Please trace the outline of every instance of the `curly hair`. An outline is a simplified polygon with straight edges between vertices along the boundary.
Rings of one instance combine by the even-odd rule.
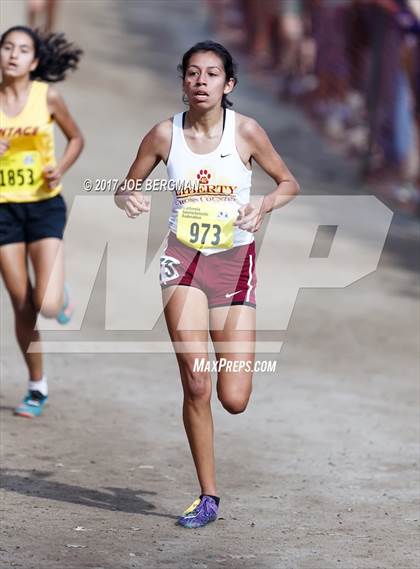
[[[38,79],[43,81],[52,83],[61,81],[66,78],[67,71],[76,69],[83,51],[67,41],[64,33],[55,33],[43,34],[38,30],[34,30],[26,26],[13,26],[3,33],[0,38],[0,49],[5,42],[8,35],[13,32],[22,32],[27,34],[33,41],[35,57],[39,61],[36,69],[30,72],[30,77],[32,81]]]

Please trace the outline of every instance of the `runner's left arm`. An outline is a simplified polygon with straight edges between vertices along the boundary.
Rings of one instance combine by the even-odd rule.
[[[49,86],[47,96],[48,109],[68,141],[63,155],[55,167],[47,166],[43,172],[48,181],[51,189],[59,184],[62,176],[71,166],[76,161],[82,150],[84,145],[84,140],[81,132],[77,124],[71,115],[69,110],[62,96],[55,87]]]
[[[257,231],[260,227],[265,215],[273,210],[284,206],[298,194],[300,190],[298,183],[282,159],[273,146],[268,136],[264,130],[255,120],[247,118],[241,126],[240,135],[247,144],[249,151],[250,158],[253,158],[270,177],[276,182],[277,186],[274,190],[265,196],[260,198],[258,204],[246,204],[239,209],[239,217],[235,224],[245,230],[253,232]]]

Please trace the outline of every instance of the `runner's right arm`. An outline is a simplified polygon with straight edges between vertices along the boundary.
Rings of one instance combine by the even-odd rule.
[[[149,201],[139,190],[132,190],[127,182],[132,180],[140,186],[147,178],[161,160],[166,161],[170,150],[172,125],[171,120],[165,120],[152,128],[146,135],[141,143],[136,157],[125,179],[116,191],[115,198],[115,202],[118,207],[126,212],[127,216],[131,218],[135,218],[141,213],[147,212],[151,209]],[[126,184],[128,189],[123,189]]]

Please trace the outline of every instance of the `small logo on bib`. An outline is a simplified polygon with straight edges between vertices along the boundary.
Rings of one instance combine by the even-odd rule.
[[[219,211],[219,212],[217,215],[217,219],[223,221],[225,221],[229,219],[230,215],[230,213],[226,211]]]
[[[24,165],[29,166],[35,163],[33,156],[30,154],[26,154],[23,160]]]

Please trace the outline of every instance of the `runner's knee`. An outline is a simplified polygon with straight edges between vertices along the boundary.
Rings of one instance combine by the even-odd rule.
[[[33,298],[36,311],[40,313],[47,318],[54,318],[59,312],[62,306],[62,300],[61,295],[45,295],[43,292],[35,290],[34,293]]]
[[[185,398],[194,401],[209,401],[211,396],[211,379],[208,372],[194,370],[194,358],[185,358],[180,364],[181,368],[181,372],[184,379],[183,383],[184,387],[184,392]]]
[[[14,311],[17,315],[26,313],[34,310],[33,304],[28,289],[22,289],[21,290],[9,291],[10,297]]]
[[[249,400],[250,394],[238,392],[232,392],[230,393],[225,390],[219,388],[217,391],[219,401],[221,402],[225,410],[232,414],[239,414],[245,411]]]

